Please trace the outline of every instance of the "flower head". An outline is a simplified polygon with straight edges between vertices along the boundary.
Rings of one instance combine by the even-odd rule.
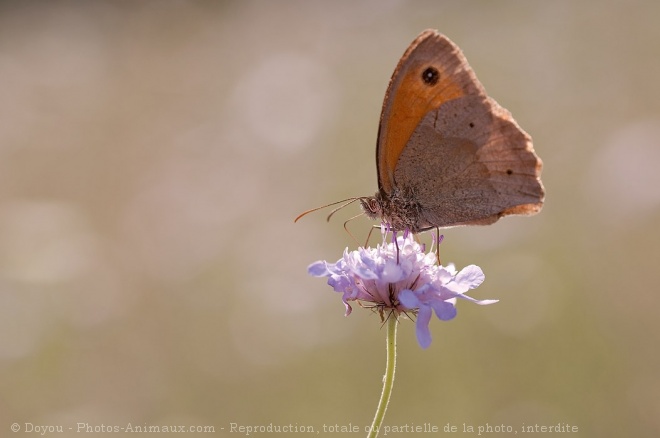
[[[343,301],[346,307],[346,317],[353,311],[349,301],[357,301],[378,309],[381,314],[417,314],[416,331],[418,342],[425,349],[431,344],[431,336],[428,326],[433,312],[442,321],[452,320],[456,315],[456,302],[458,297],[479,304],[491,304],[498,300],[475,300],[464,293],[480,285],[484,279],[483,271],[476,265],[470,265],[458,272],[452,264],[441,266],[436,263],[436,254],[432,251],[425,253],[424,246],[415,241],[412,234],[405,234],[394,238],[392,243],[385,243],[386,232],[383,232],[384,242],[375,248],[359,248],[353,251],[345,250],[342,258],[335,263],[324,261],[315,262],[308,267],[309,274],[318,277],[328,277],[328,283],[337,292],[341,292]]]

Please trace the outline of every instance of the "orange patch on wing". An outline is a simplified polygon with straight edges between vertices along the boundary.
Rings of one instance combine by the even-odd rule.
[[[384,121],[386,128],[386,134],[379,147],[384,149],[383,162],[379,169],[379,179],[383,188],[387,193],[391,192],[393,185],[393,175],[399,157],[417,126],[429,111],[436,109],[445,102],[464,96],[465,92],[461,85],[453,81],[449,75],[438,65],[434,65],[440,73],[440,79],[437,84],[430,86],[424,83],[422,79],[422,69],[429,65],[420,64],[409,69],[396,90],[390,113],[389,119]]]

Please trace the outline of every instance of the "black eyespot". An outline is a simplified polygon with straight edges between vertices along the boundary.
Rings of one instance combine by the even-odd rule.
[[[512,175],[513,173],[514,172],[510,169],[509,169],[505,172],[509,175]]]
[[[423,71],[422,76],[422,78],[425,84],[432,86],[436,84],[439,80],[439,73],[437,69],[433,67],[428,67]]]
[[[470,122],[469,125],[470,128],[473,128],[475,126],[473,122]]]

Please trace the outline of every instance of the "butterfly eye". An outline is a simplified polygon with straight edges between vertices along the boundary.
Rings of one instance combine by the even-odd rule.
[[[370,211],[374,213],[378,213],[380,209],[380,207],[378,201],[374,198],[370,198],[368,201],[368,207]]]
[[[430,86],[434,85],[438,82],[439,78],[439,73],[437,69],[433,67],[428,67],[423,71],[422,76],[422,78],[425,83],[426,84]]]

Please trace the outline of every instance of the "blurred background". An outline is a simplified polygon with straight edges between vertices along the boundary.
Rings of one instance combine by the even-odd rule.
[[[341,224],[360,210],[349,206],[328,224],[322,211],[293,224],[293,217],[308,208],[376,191],[375,142],[383,96],[394,67],[410,42],[425,28],[439,29],[461,47],[488,92],[530,133],[543,162],[547,201],[540,216],[506,218],[491,226],[446,229],[442,261],[481,265],[487,280],[471,295],[502,300],[487,308],[459,302],[458,317],[450,322],[431,321],[433,343],[427,351],[418,347],[410,320],[400,324],[397,379],[385,424],[455,425],[578,425],[580,437],[660,436],[659,270],[660,244],[660,3],[652,1],[549,1],[360,1],[264,1],[2,1],[0,9],[0,435],[9,435],[10,424],[63,425],[67,436],[79,421],[93,425],[213,425],[218,435],[229,434],[230,424],[357,425],[369,425],[380,394],[385,355],[384,331],[377,315],[359,307],[346,319],[340,297],[321,280],[307,276],[306,266],[317,259],[337,260],[345,247],[357,247]],[[371,224],[362,217],[348,224],[361,241]]]

